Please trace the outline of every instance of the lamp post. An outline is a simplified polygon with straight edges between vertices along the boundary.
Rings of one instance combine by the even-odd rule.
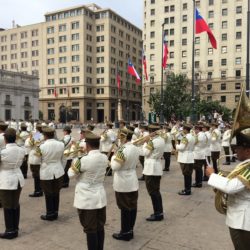
[[[163,103],[163,47],[164,33],[164,29],[165,21],[162,25],[162,58],[161,73],[161,90],[160,95],[161,93],[160,98],[161,103],[160,106],[160,123],[163,123],[164,122],[163,109],[164,104]]]
[[[250,0],[248,0],[248,4],[247,19],[247,52],[246,73],[246,93],[249,98],[249,90],[250,86],[249,81],[249,67],[250,65],[249,66],[250,57],[249,59],[250,55],[249,56],[250,48],[249,40],[250,32]]]

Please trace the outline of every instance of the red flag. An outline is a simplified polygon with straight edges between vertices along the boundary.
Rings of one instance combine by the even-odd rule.
[[[58,96],[56,89],[56,85],[54,88],[54,97],[57,98]]]
[[[147,63],[145,53],[144,55],[144,50],[142,50],[142,61],[144,72],[145,77],[148,82],[147,66]]]
[[[140,76],[139,75],[135,69],[133,64],[132,63],[130,59],[128,61],[128,67],[127,72],[131,75],[136,77],[136,81],[138,84],[141,80]]]
[[[167,37],[165,32],[163,39],[163,54],[162,63],[162,67],[165,69],[167,65],[168,54],[168,50]]]
[[[116,76],[118,91],[118,93],[122,94],[121,93],[121,78],[119,74],[118,65],[117,63]]]
[[[202,17],[197,9],[196,10],[196,34],[198,34],[203,32],[207,32],[208,36],[213,48],[217,49],[217,42],[211,30],[204,19]]]

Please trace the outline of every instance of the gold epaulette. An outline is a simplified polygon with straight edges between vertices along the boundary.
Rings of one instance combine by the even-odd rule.
[[[154,150],[154,147],[152,139],[150,140],[149,140],[146,146],[147,149],[151,151]]]
[[[181,140],[181,143],[186,145],[187,143],[188,145],[188,139],[185,137],[184,136]]]
[[[121,163],[125,162],[126,158],[125,160],[125,156],[123,152],[123,151],[125,147],[126,146],[121,146],[116,153],[115,156],[114,160],[120,163]]]
[[[212,132],[212,138],[213,138],[217,140],[218,136],[216,132]]]
[[[250,188],[250,168],[247,168],[243,170],[237,177],[249,190]]]

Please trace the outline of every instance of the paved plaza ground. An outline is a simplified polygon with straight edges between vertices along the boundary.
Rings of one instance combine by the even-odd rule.
[[[120,213],[116,205],[114,192],[112,188],[112,177],[105,178],[105,186],[108,197],[105,245],[106,250],[176,250],[233,250],[227,226],[225,224],[225,217],[217,212],[214,207],[214,194],[211,188],[205,183],[203,189],[193,189],[192,196],[180,196],[176,193],[183,188],[183,178],[179,166],[176,162],[175,156],[172,156],[170,172],[164,172],[161,183],[161,193],[162,193],[165,218],[162,222],[148,222],[144,219],[152,213],[152,206],[150,198],[146,191],[145,182],[140,182],[138,209],[138,213],[134,233],[134,239],[129,242],[116,241],[112,237],[112,233],[120,231]],[[45,204],[44,197],[36,198],[27,197],[29,193],[33,192],[33,180],[29,171],[28,179],[22,191],[20,200],[21,208],[20,231],[20,236],[13,240],[0,240],[0,250],[66,250],[87,249],[86,244],[86,237],[80,225],[76,209],[73,206],[75,180],[71,180],[70,187],[66,189],[62,189],[61,194],[59,217],[57,221],[49,222],[40,220],[40,215],[45,212]],[[3,212],[0,210],[0,230],[4,231],[4,225]],[[74,129],[73,133],[74,137],[78,138],[78,131]],[[138,176],[141,174],[141,168],[137,168]],[[61,138],[62,132],[58,130],[58,137]]]

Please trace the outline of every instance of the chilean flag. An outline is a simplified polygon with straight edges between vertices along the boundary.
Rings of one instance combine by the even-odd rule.
[[[132,63],[130,59],[128,61],[128,65],[127,72],[131,75],[135,77],[136,77],[136,81],[138,84],[141,80],[140,76],[139,75],[135,69],[133,64]]]
[[[196,34],[202,33],[203,32],[207,32],[208,36],[213,48],[217,49],[217,43],[215,38],[211,30],[204,19],[202,17],[197,9],[196,10]]]
[[[147,66],[147,63],[145,53],[144,55],[144,50],[142,50],[142,61],[145,77],[148,82]]]
[[[167,65],[168,53],[169,52],[168,49],[167,38],[166,34],[164,34],[163,41],[163,52],[162,65],[163,69],[165,69]]]

